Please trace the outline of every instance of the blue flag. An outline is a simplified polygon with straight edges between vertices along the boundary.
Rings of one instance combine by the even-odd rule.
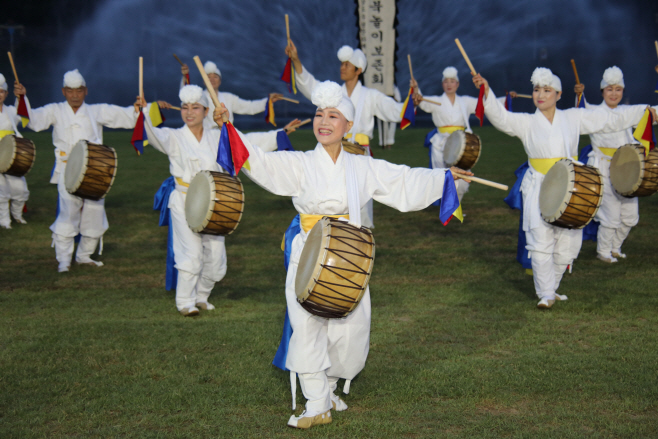
[[[295,151],[291,143],[287,134],[284,130],[282,130],[277,132],[277,150],[280,151]]]
[[[234,168],[231,150],[226,124],[223,124],[221,131],[219,145],[217,155],[217,163],[227,172],[231,175],[235,175],[235,170]]]

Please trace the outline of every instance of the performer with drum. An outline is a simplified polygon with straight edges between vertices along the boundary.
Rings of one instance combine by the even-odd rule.
[[[352,128],[345,136],[347,140],[365,147],[371,155],[370,140],[373,136],[375,116],[382,121],[393,122],[400,122],[403,104],[396,101],[377,90],[365,87],[358,78],[367,69],[367,60],[365,54],[359,49],[354,49],[348,46],[342,46],[337,53],[340,63],[340,77],[344,82],[342,88],[344,94],[349,97],[356,110]],[[295,70],[295,79],[297,88],[310,100],[313,89],[319,82],[301,63],[295,44],[289,39],[285,51],[286,55],[292,60]],[[370,228],[374,228],[372,203],[370,199],[362,212],[363,225]]]
[[[85,104],[85,98],[88,92],[84,78],[77,69],[64,73],[62,92],[67,102],[49,104],[43,107],[32,109],[26,97],[30,121],[27,127],[38,132],[53,126],[53,143],[55,147],[55,164],[50,181],[58,187],[58,215],[51,228],[59,272],[69,272],[74,248],[74,239],[78,234],[82,234],[75,257],[77,264],[103,266],[102,262],[90,258],[100,243],[99,256],[102,252],[102,236],[109,227],[104,207],[104,199],[94,200],[81,198],[71,194],[66,189],[64,176],[70,153],[79,141],[102,145],[102,127],[130,129],[135,126],[137,115],[132,105],[126,108],[108,104]]]
[[[590,134],[592,149],[588,156],[588,164],[599,169],[604,180],[603,195],[600,207],[595,216],[595,220],[599,222],[597,237],[597,258],[602,261],[608,263],[618,262],[618,258],[626,258],[625,254],[621,252],[621,247],[631,230],[639,221],[638,198],[621,196],[614,188],[610,179],[610,170],[611,160],[617,150],[624,145],[640,145],[633,135],[632,128],[612,133],[594,133]],[[598,106],[590,104],[585,100],[585,108],[600,108],[606,111],[613,112],[629,107],[621,104],[625,86],[622,70],[616,66],[605,69],[600,85],[603,102]],[[575,93],[584,93],[585,84],[577,84],[574,88]],[[647,105],[634,105],[640,111],[644,111]]]
[[[481,150],[481,143],[479,137],[473,134],[469,121],[470,115],[474,115],[478,99],[470,96],[457,95],[457,91],[460,85],[457,68],[450,66],[443,70],[442,85],[444,92],[441,96],[426,96],[429,100],[440,103],[441,105],[433,104],[423,100],[423,96],[415,79],[412,79],[411,85],[414,89],[414,105],[431,115],[436,128],[431,134],[434,133],[429,140],[430,156],[430,168],[444,168],[446,164],[444,158],[446,143],[457,153],[462,150],[469,141],[477,144],[470,162],[473,166],[477,161]],[[460,179],[456,181],[457,190],[460,201],[468,190],[469,183]],[[516,92],[510,92],[511,97],[516,97]],[[505,97],[502,97],[500,101],[504,103]]]
[[[0,227],[7,229],[11,229],[11,223],[10,212],[15,221],[21,224],[27,224],[22,215],[25,204],[29,196],[29,192],[26,181],[24,176],[19,177],[4,173],[0,173]],[[17,128],[21,118],[17,114],[16,107],[8,105],[4,103],[8,94],[8,87],[4,75],[0,74],[0,140],[6,136],[15,136],[16,140],[23,138]],[[14,93],[17,97],[24,94],[24,87],[16,82],[14,89]],[[0,159],[5,159],[4,154],[0,153]],[[11,157],[6,157],[6,159],[11,159]],[[0,166],[4,165],[0,162]]]
[[[558,110],[555,105],[561,97],[562,87],[560,79],[547,68],[536,68],[532,75],[533,100],[537,108],[535,114],[507,112],[501,103],[497,101],[486,80],[479,74],[474,76],[473,81],[477,88],[485,84],[485,114],[495,127],[509,135],[519,137],[529,158],[530,166],[523,179],[521,190],[523,197],[523,227],[531,260],[536,294],[540,300],[537,306],[541,308],[550,308],[556,300],[566,300],[568,296],[556,294],[565,269],[577,258],[582,244],[582,228],[573,229],[554,226],[543,220],[540,211],[540,189],[545,176],[553,166],[562,159],[577,158],[579,135],[584,134],[621,131],[630,127],[641,119],[644,108],[631,107],[612,112],[601,109],[592,110],[580,108]],[[598,206],[598,194],[593,207]]]
[[[201,171],[223,172],[222,168],[217,162],[217,154],[221,130],[207,128],[206,123],[208,110],[210,103],[206,92],[196,85],[186,85],[180,89],[181,115],[185,125],[178,129],[154,128],[145,110],[145,126],[150,144],[159,151],[168,155],[170,162],[170,170],[175,182],[175,189],[169,196],[168,208],[170,209],[174,259],[175,267],[178,271],[176,290],[176,307],[183,316],[194,316],[199,314],[199,310],[215,310],[215,306],[207,301],[215,284],[223,279],[227,270],[227,259],[225,245],[225,236],[194,232],[189,228],[185,208],[187,195],[192,179]],[[249,138],[267,150],[277,150],[276,130],[266,133],[252,133]],[[138,98],[136,105],[146,109],[146,102]],[[289,125],[300,122],[296,119],[283,129],[294,131]]]
[[[265,111],[268,99],[266,98],[255,100],[245,100],[232,93],[219,91],[222,81],[222,77],[221,72],[213,61],[207,61],[204,65],[204,69],[217,95],[220,102],[224,103],[230,114],[230,122],[233,123],[233,114],[255,115]],[[217,129],[217,125],[213,121],[212,117],[214,109],[214,105],[210,97],[208,90],[204,90],[204,94],[209,106],[208,114],[204,122],[206,128],[211,129]],[[181,72],[183,76],[181,80],[181,88],[185,85],[186,75],[189,74],[189,67],[184,63],[181,68]],[[281,99],[283,95],[279,93],[270,93],[269,98],[273,103]]]
[[[340,377],[350,381],[363,369],[368,354],[371,313],[369,290],[366,284],[361,300],[346,318],[326,318],[310,313],[298,300],[295,284],[299,282],[298,267],[308,266],[308,260],[301,260],[310,232],[322,222],[332,221],[336,224],[348,224],[359,234],[372,234],[368,229],[362,227],[361,209],[371,198],[401,211],[411,211],[424,209],[442,196],[447,169],[415,169],[374,159],[366,155],[346,154],[340,142],[353,126],[356,115],[353,103],[344,93],[344,88],[333,82],[327,81],[314,86],[311,102],[317,107],[312,126],[318,143],[315,149],[305,152],[272,152],[266,153],[242,137],[249,152],[250,171],[245,171],[252,180],[265,189],[277,195],[290,197],[299,213],[300,231],[292,240],[285,290],[288,313],[293,331],[289,343],[285,365],[293,374],[291,384],[296,382],[295,373],[299,376],[302,390],[307,400],[306,409],[301,416],[291,416],[287,425],[297,428],[306,428],[331,422],[331,409],[346,410],[348,406],[334,392]],[[221,116],[226,110],[222,108],[215,111],[214,119],[221,126]],[[473,174],[453,168],[451,172],[466,175]],[[353,249],[358,245],[353,239]]]

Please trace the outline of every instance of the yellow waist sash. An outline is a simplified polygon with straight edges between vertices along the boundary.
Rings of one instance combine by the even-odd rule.
[[[358,133],[356,134],[355,134],[353,140],[351,135],[347,135],[343,138],[346,140],[357,143],[360,145],[365,146],[369,146],[369,137],[366,135],[362,133]]]
[[[300,214],[300,223],[301,227],[304,231],[308,233],[319,220],[326,216],[334,219],[341,218],[349,219],[349,215],[345,214],[341,215],[326,215],[322,214],[318,215],[310,214]],[[285,233],[281,245],[281,250],[285,252]]]
[[[545,175],[548,174],[547,173],[555,163],[566,157],[561,157],[557,158],[547,158],[543,159],[539,158],[529,158],[529,162],[533,169]],[[574,155],[573,159],[575,160],[577,159]]]
[[[463,130],[461,131],[465,130],[465,126],[445,126],[441,127],[438,127],[438,131],[443,134],[448,133],[446,134],[450,134],[456,131]]]
[[[0,138],[2,138],[8,135],[10,135],[14,134],[14,131],[10,130],[0,130]]]
[[[185,183],[182,178],[176,177],[175,178],[176,182],[181,186],[185,187],[189,187],[189,184]]]
[[[598,148],[601,152],[607,156],[612,157],[615,153],[617,150],[617,148],[610,148],[598,147]]]

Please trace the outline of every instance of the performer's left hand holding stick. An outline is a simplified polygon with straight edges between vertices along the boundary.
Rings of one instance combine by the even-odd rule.
[[[215,106],[215,110],[214,114],[220,114],[222,123],[218,123],[218,125],[221,129],[223,123],[229,122],[228,111],[219,101],[218,97],[214,88],[211,83],[200,59],[199,56],[194,56],[193,58],[196,65],[201,75],[212,101]],[[217,111],[220,107],[227,111]]]

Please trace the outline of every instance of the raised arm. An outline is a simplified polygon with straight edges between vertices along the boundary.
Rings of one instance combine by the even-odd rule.
[[[111,128],[120,128],[129,129],[134,127],[137,120],[138,114],[134,111],[134,106],[124,107],[108,104],[94,104],[90,106],[95,115],[96,121],[102,125]]]
[[[29,120],[27,127],[36,132],[45,130],[56,123],[57,104],[49,104],[43,107],[32,109],[28,98],[25,95],[25,102],[28,110]]]
[[[402,118],[401,115],[404,104],[397,102],[392,98],[377,90],[372,89],[368,89],[369,97],[374,101],[375,115],[380,119],[389,122],[400,122]]]
[[[601,133],[608,133],[620,131],[630,128],[638,123],[641,119],[648,105],[623,105],[617,107],[615,111],[610,111],[601,107],[596,107],[592,109],[573,108],[566,111],[575,111],[580,113],[580,128],[582,134]]]
[[[234,114],[241,114],[252,115],[264,112],[267,102],[267,98],[255,100],[245,100],[231,93],[223,92],[221,95],[220,100],[222,100],[228,104]]]
[[[484,103],[485,115],[495,128],[511,136],[518,137],[522,139],[528,130],[528,114],[516,113],[509,112],[505,109],[503,104],[497,100],[486,79],[482,78],[479,73],[472,79],[478,89],[481,85],[485,85],[485,97]]]

